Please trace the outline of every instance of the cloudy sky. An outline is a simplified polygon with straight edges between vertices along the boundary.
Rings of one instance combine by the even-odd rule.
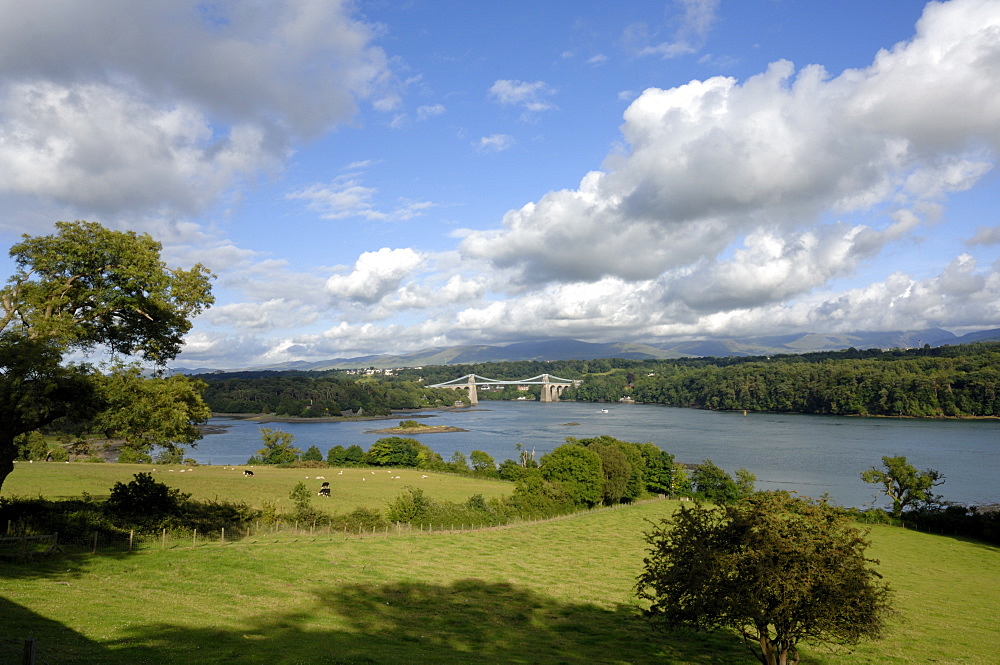
[[[22,233],[46,234],[56,220],[85,219],[154,235],[172,265],[206,264],[216,275],[216,305],[198,318],[177,365],[224,368],[551,336],[596,341],[651,341],[709,336],[941,327],[959,334],[1000,324],[1000,0],[953,0],[926,4],[910,0],[695,0],[478,3],[440,0],[290,0],[257,4],[235,0],[0,0],[0,244],[8,248]]]

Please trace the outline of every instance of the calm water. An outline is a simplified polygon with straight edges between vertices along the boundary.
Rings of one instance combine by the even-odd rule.
[[[859,481],[860,471],[881,463],[881,455],[905,455],[918,469],[935,468],[944,474],[947,482],[937,490],[949,500],[966,503],[1000,503],[1000,461],[1000,421],[938,421],[871,419],[801,415],[728,413],[647,405],[607,405],[608,413],[601,413],[601,405],[580,403],[484,402],[474,409],[418,413],[422,423],[463,427],[467,432],[417,435],[421,441],[447,459],[457,450],[468,456],[472,450],[483,450],[499,461],[516,458],[516,442],[536,451],[536,459],[564,442],[566,436],[585,438],[604,434],[632,442],[652,441],[683,463],[698,463],[707,458],[731,473],[743,466],[757,476],[759,488],[794,490],[812,497],[827,493],[840,505],[864,507],[872,503],[874,487]],[[315,445],[325,454],[331,446],[357,444],[366,449],[382,435],[366,432],[393,425],[414,415],[400,415],[392,420],[336,423],[273,423],[266,426],[292,433],[301,451]],[[202,464],[242,464],[262,446],[257,423],[214,418],[210,423],[230,426],[223,433],[206,436],[189,455]]]

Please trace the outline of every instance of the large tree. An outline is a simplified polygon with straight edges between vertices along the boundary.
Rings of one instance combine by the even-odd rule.
[[[942,484],[945,480],[943,474],[933,469],[919,471],[912,465],[908,463],[906,456],[882,456],[883,469],[872,467],[861,473],[861,479],[865,482],[882,486],[876,494],[884,494],[892,500],[893,506],[891,513],[893,517],[900,518],[904,510],[916,504],[933,502],[938,498],[930,492],[932,488]]]
[[[710,507],[698,503],[683,508],[645,535],[650,548],[636,586],[638,597],[650,602],[647,616],[667,628],[688,627],[699,629],[729,628],[737,633],[762,664],[781,665],[799,662],[798,644],[805,639],[812,643],[849,644],[881,635],[890,611],[890,591],[872,566],[878,562],[865,557],[868,542],[842,509],[781,493],[759,493],[734,504]]]
[[[146,234],[110,230],[94,222],[56,222],[56,234],[34,237],[26,235],[9,250],[17,268],[0,292],[0,484],[12,470],[16,452],[14,437],[43,427],[62,417],[91,418],[108,406],[107,393],[101,390],[92,366],[62,362],[68,353],[99,350],[119,359],[140,359],[161,366],[180,352],[185,334],[191,329],[190,319],[212,303],[209,271],[199,264],[187,270],[170,268],[160,259],[161,245]]]

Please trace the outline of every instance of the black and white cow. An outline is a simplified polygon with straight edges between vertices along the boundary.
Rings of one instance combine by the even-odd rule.
[[[250,470],[244,470],[244,476],[247,477],[252,477],[254,476],[254,472]]]

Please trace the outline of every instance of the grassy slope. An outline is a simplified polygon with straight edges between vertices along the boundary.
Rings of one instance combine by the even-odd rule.
[[[243,477],[245,467],[199,466],[194,468],[178,466],[72,463],[19,463],[3,484],[2,496],[43,497],[54,499],[78,497],[86,493],[98,498],[106,498],[115,482],[129,482],[138,472],[149,472],[159,481],[191,494],[195,499],[243,502],[259,508],[264,500],[275,503],[279,509],[291,507],[290,493],[298,482],[304,482],[309,489],[318,490],[322,480],[315,480],[319,474],[331,483],[332,496],[330,501],[317,499],[315,505],[331,512],[348,512],[359,506],[382,506],[401,492],[406,484],[421,488],[433,499],[460,502],[479,492],[487,499],[511,493],[513,486],[507,482],[478,479],[449,474],[437,474],[409,469],[377,470],[356,468],[344,470],[341,476],[338,469],[287,469],[254,467],[254,478]]]
[[[625,509],[601,511],[555,521],[482,532],[422,534],[360,539],[324,538],[207,545],[191,548],[3,566],[0,572],[0,638],[37,637],[48,662],[168,663],[213,662],[276,663],[355,662],[378,663],[494,662],[506,663],[619,662],[754,663],[731,635],[654,635],[636,616],[630,587],[642,564],[644,520],[659,518],[675,508],[674,502],[655,502]],[[900,614],[889,637],[846,654],[806,649],[806,663],[996,663],[995,646],[1000,640],[1000,549],[955,539],[881,527],[872,531],[872,555],[882,560],[881,571],[898,592]]]

